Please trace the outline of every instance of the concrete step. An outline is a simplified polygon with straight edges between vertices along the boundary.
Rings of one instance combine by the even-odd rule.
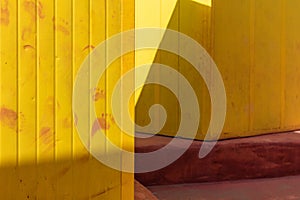
[[[300,134],[296,132],[291,132],[287,133],[283,133],[244,138],[219,141],[212,151],[207,157],[200,159],[198,157],[199,150],[202,144],[202,141],[194,141],[188,150],[180,158],[170,165],[157,171],[148,173],[136,174],[136,179],[146,186],[157,185],[163,185],[207,182],[233,180],[261,178],[266,178],[296,175],[300,174]],[[138,138],[135,142],[135,152],[150,152],[161,148],[169,143],[172,138],[160,136],[155,136],[145,139]],[[175,140],[184,140],[176,138]]]
[[[300,192],[299,188],[300,182],[300,176],[294,176],[292,177],[273,178],[267,179],[259,179],[236,181],[210,183],[186,184],[176,185],[154,186],[148,187],[159,200],[300,200]]]
[[[135,179],[134,184],[134,200],[158,200],[157,197],[152,194],[152,192],[137,181]]]

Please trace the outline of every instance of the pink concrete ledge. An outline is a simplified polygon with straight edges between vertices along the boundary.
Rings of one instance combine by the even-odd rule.
[[[137,181],[135,181],[134,184],[135,189],[134,196],[134,200],[159,200],[152,194],[153,193]]]

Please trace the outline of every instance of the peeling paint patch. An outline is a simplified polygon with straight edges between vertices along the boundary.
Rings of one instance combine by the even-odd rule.
[[[13,110],[3,107],[0,110],[0,123],[1,121],[3,125],[7,126],[12,129],[16,129],[17,125],[18,117],[17,113]]]

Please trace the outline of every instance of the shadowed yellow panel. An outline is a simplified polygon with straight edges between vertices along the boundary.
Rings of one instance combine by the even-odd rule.
[[[230,0],[215,0],[211,2],[198,0],[181,0],[176,2],[175,8],[170,15],[169,10],[163,6],[164,2],[155,3],[157,8],[152,8],[152,13],[159,13],[160,17],[151,18],[147,12],[142,13],[137,9],[137,14],[145,17],[138,21],[140,26],[143,22],[149,26],[157,26],[157,21],[162,21],[171,16],[167,24],[161,22],[161,26],[180,31],[194,39],[206,49],[214,59],[223,78],[227,97],[227,111],[225,124],[221,135],[221,139],[240,137],[298,129],[300,126],[298,106],[299,102],[298,87],[299,77],[298,62],[298,40],[299,28],[297,20],[300,16],[296,11],[297,3],[291,0],[248,0],[244,1]],[[177,102],[171,99],[175,97],[165,88],[152,85],[144,87],[136,105],[136,122],[140,125],[147,125],[150,121],[148,114],[149,108],[154,104],[161,104],[166,109],[168,116],[167,122],[159,134],[174,136],[177,130],[178,124],[183,119],[179,119],[180,110]],[[198,98],[201,120],[196,138],[204,139],[211,116],[210,97],[201,77],[186,60],[179,58],[177,65],[173,54],[157,51],[153,62],[163,63],[176,69],[189,81]],[[183,84],[178,80],[174,85],[178,84],[178,95],[184,95]],[[157,80],[163,79],[158,72],[154,72],[150,67],[149,74],[154,73]],[[161,116],[157,112],[154,120],[157,127]],[[212,80],[208,82],[209,86],[214,86],[213,76]],[[145,132],[152,133],[158,128],[154,128]],[[139,7],[143,8],[146,4],[139,3]],[[160,40],[164,42],[164,35]],[[145,55],[151,55],[146,51]]]
[[[202,45],[209,53],[211,49],[211,8],[206,4],[211,1],[204,1],[179,0],[177,1],[171,1],[171,6],[169,6],[169,2],[160,1],[160,8],[156,7],[152,12],[159,12],[160,18],[159,26],[162,28],[178,31],[192,38]],[[160,131],[159,134],[173,136],[177,133],[180,121],[186,119],[180,119],[181,112],[180,107],[175,95],[167,88],[154,84],[144,86],[136,105],[136,123],[139,125],[144,126],[150,123],[150,119],[148,115],[149,109],[153,104],[160,104],[166,109],[167,115],[167,120],[164,126]],[[153,62],[166,65],[176,70],[186,78],[194,89],[197,95],[201,112],[201,123],[199,127],[197,138],[202,140],[205,135],[203,133],[207,130],[210,114],[210,101],[206,101],[208,98],[208,93],[205,85],[201,77],[195,69],[186,61],[178,56],[179,52],[175,54],[165,51],[157,50]],[[179,96],[184,93],[184,88],[182,88],[182,84],[179,80],[172,83],[173,92]],[[154,116],[154,126],[144,131],[147,133],[154,133],[154,130],[158,130],[160,115],[157,111]],[[149,74],[153,74],[157,82],[166,78],[161,76],[160,70],[149,69]],[[148,16],[144,13],[140,14],[138,9],[136,16],[144,17],[145,26],[149,24],[153,27],[155,26],[146,21],[151,19],[150,15]],[[179,41],[173,41],[172,45],[178,46],[180,51]],[[167,40],[163,34],[161,41]],[[140,3],[141,7],[143,4],[145,7],[148,5]],[[140,19],[140,25],[144,21]],[[136,59],[140,59],[138,55],[136,55]],[[169,8],[173,6],[173,10]],[[182,133],[188,135],[190,133]]]
[[[0,180],[1,195],[3,199],[16,199],[16,193],[9,191],[13,188],[17,188],[19,183],[18,173],[16,168],[11,168],[8,166],[16,166],[18,159],[18,144],[17,140],[18,136],[18,85],[17,77],[18,73],[17,67],[18,63],[18,56],[17,21],[17,2],[1,1],[1,10],[0,33],[0,100],[0,172],[1,182]]]

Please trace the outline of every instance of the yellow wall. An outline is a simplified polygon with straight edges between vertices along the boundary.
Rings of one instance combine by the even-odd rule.
[[[213,56],[223,76],[227,92],[228,104],[227,120],[224,129],[224,133],[223,137],[229,137],[251,135],[263,133],[297,129],[300,127],[299,108],[300,103],[299,94],[299,60],[298,55],[300,51],[297,45],[299,44],[299,20],[300,15],[297,8],[300,5],[298,1],[288,0],[265,0],[261,1],[257,0],[238,1],[230,0],[226,1],[218,0],[213,1],[213,25],[214,29],[213,46]]]
[[[0,45],[1,60],[0,83],[1,87],[0,100],[0,189],[1,199],[133,199],[133,175],[116,171],[105,166],[91,156],[81,143],[73,123],[72,110],[72,87],[78,70],[84,59],[94,47],[110,36],[124,30],[134,28],[134,0],[121,1],[92,0],[87,1],[75,0],[52,1],[44,0],[37,1],[27,0],[10,1],[6,0],[1,0]],[[111,84],[123,73],[133,67],[134,59],[133,52],[115,63],[115,69],[107,72],[105,81],[98,86],[103,88],[107,101],[110,97]],[[133,144],[133,139],[116,136],[108,136],[118,141],[118,143],[132,150]],[[111,112],[109,106],[103,106],[104,113],[110,116]],[[112,117],[106,122],[111,124],[111,133],[116,125],[111,122]],[[134,109],[133,104],[130,109]]]
[[[152,19],[151,14],[141,13],[136,13],[136,21],[138,18],[146,20],[139,20],[147,25],[144,26],[151,26],[165,28],[181,32],[189,36],[200,43],[209,53],[211,50],[211,12],[210,1],[196,0],[198,1],[186,0],[178,0],[170,1],[170,6],[166,6],[164,1],[156,0],[156,6],[151,9],[152,13],[156,12],[157,19],[147,23],[145,21]],[[174,94],[170,90],[158,85],[150,84],[144,86],[136,105],[136,123],[139,125],[144,126],[150,123],[150,119],[148,115],[149,108],[154,104],[161,104],[167,111],[168,118],[164,127],[159,133],[166,135],[174,135],[178,129],[180,121],[180,108],[177,100]],[[146,61],[152,59],[151,62],[160,63],[170,66],[186,77],[195,91],[200,101],[200,114],[201,120],[198,132],[201,133],[205,131],[208,127],[210,112],[210,101],[202,101],[202,99],[207,99],[209,95],[203,80],[199,74],[187,61],[172,53],[160,50],[158,50],[155,55]],[[160,119],[159,112],[155,113],[154,126],[142,131],[148,133],[152,133],[157,129],[156,125]],[[180,95],[183,89],[179,81],[172,84],[175,92]],[[159,70],[150,69],[149,72],[155,76],[157,81],[166,77],[160,77],[160,73]],[[143,60],[143,57],[138,58],[136,54],[136,59]],[[203,136],[198,135],[198,137],[205,137]]]
[[[240,137],[280,131],[292,130],[300,128],[300,111],[299,84],[300,77],[299,66],[300,62],[298,54],[300,53],[299,42],[300,27],[299,20],[300,15],[297,9],[299,2],[291,0],[247,0],[243,1],[231,0],[213,0],[211,9],[208,4],[200,1],[184,0],[178,0],[172,14],[167,27],[184,33],[198,41],[212,56],[220,71],[224,81],[227,97],[227,113],[225,125],[221,137],[226,138]],[[174,135],[178,128],[180,111],[175,96],[165,88],[151,85],[144,87],[136,106],[136,120],[139,125],[146,125],[151,121],[147,113],[152,103],[160,103],[165,107],[168,115],[168,120],[159,134]],[[190,64],[177,56],[170,53],[157,51],[154,61],[166,64],[176,69],[188,79],[198,96],[200,113],[200,121],[197,138],[203,140],[210,120],[210,100],[207,89],[200,75],[196,75],[197,73]],[[165,8],[161,7],[154,11],[161,15],[160,20],[164,19]],[[178,91],[179,95],[182,93],[181,84],[177,82]],[[164,78],[159,77],[159,73],[155,71],[157,79]],[[151,129],[145,132],[152,133],[155,128]],[[159,113],[156,118],[159,120]]]

